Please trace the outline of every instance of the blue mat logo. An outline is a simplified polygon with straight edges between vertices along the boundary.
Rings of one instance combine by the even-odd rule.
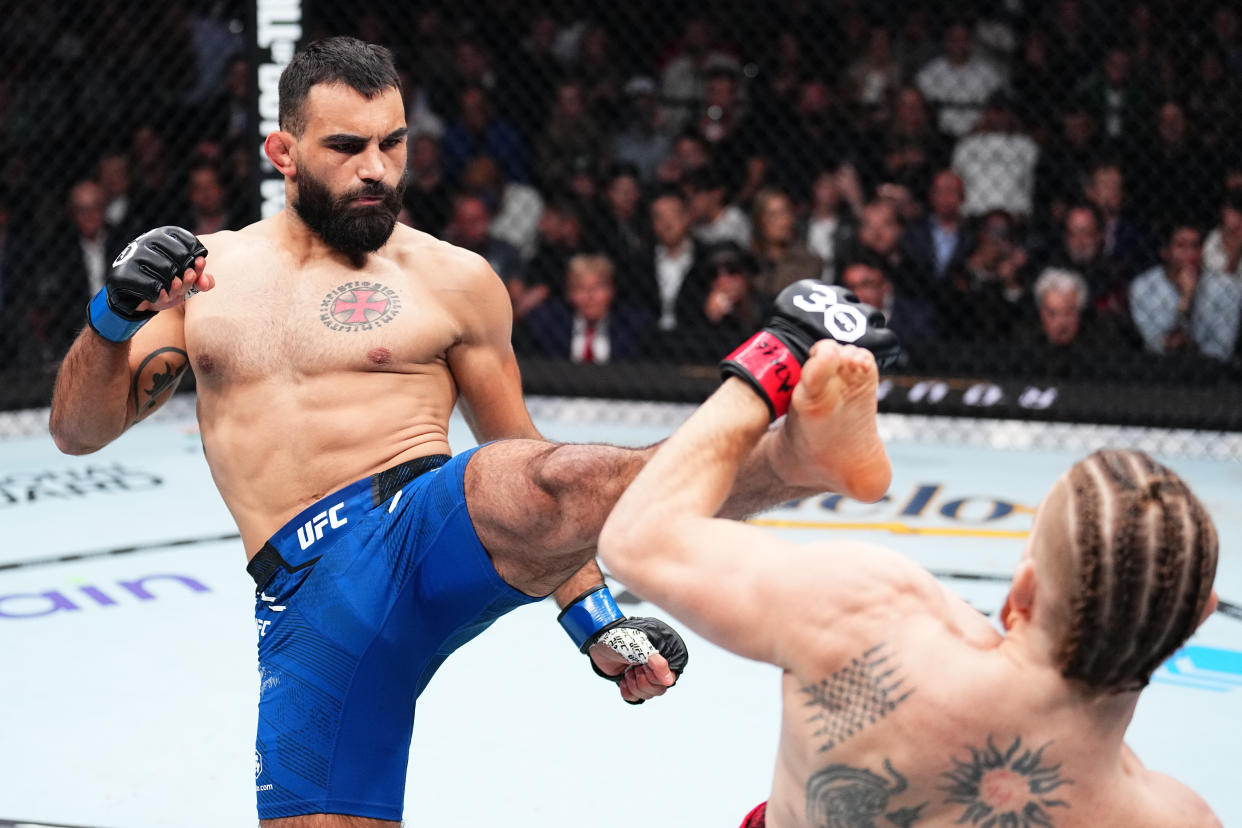
[[[1156,682],[1219,692],[1227,692],[1242,688],[1242,652],[1199,646],[1187,646],[1177,651],[1152,677]]]

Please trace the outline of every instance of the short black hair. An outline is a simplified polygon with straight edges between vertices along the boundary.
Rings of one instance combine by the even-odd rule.
[[[294,57],[282,72],[279,83],[279,102],[278,115],[280,128],[299,136],[304,131],[307,121],[304,104],[311,88],[319,84],[345,84],[370,100],[389,88],[402,89],[400,77],[396,69],[392,52],[383,46],[366,43],[354,37],[340,36],[315,40]]]

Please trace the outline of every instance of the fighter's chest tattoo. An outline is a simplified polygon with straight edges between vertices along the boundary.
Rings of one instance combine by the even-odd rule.
[[[364,280],[357,280],[344,283],[332,289],[322,299],[319,309],[319,320],[331,330],[345,333],[368,331],[392,321],[401,311],[401,296],[392,288],[379,282]]]

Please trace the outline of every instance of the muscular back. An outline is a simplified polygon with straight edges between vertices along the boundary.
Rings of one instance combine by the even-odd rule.
[[[451,370],[454,351],[497,328],[497,341],[508,341],[509,316],[503,288],[488,268],[472,255],[399,224],[388,244],[356,267],[342,257],[297,259],[277,243],[274,219],[234,232],[205,237],[215,289],[191,298],[184,307],[185,347],[198,384],[198,411],[206,455],[216,483],[239,526],[248,552],[253,554],[274,531],[307,504],[352,481],[415,456],[448,452],[447,424],[459,391]]]
[[[803,650],[830,654],[825,659],[803,658],[783,676],[782,738],[768,820],[770,827],[1010,825],[1023,827],[1218,825],[1201,799],[1174,780],[1146,771],[1121,743],[1128,715],[1110,718],[1100,713],[1113,702],[1091,703],[1073,691],[1050,665],[1035,663],[1014,651],[984,618],[919,571],[916,584],[896,587],[880,607],[838,617],[824,633],[831,645]]]

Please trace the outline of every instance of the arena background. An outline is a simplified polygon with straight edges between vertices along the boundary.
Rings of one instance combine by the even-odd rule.
[[[274,123],[278,72],[298,45],[321,35],[351,33],[392,47],[405,78],[411,134],[408,222],[482,251],[522,301],[515,336],[529,393],[697,401],[716,383],[715,362],[750,326],[775,288],[805,274],[840,280],[851,261],[879,259],[890,285],[892,321],[908,348],[883,388],[885,411],[1234,430],[1242,424],[1236,340],[1242,251],[1242,158],[1236,150],[1242,48],[1236,7],[1219,2],[841,2],[706,3],[684,10],[648,0],[629,3],[373,3],[103,0],[81,9],[33,0],[0,2],[0,308],[1,406],[11,409],[45,406],[58,360],[78,328],[104,261],[148,226],[237,227],[278,206],[284,191],[259,147]],[[567,324],[565,269],[570,255],[603,252],[614,264],[612,355],[607,364],[571,362]],[[692,234],[738,248],[696,242],[677,308],[660,306],[652,201],[664,216],[685,212]],[[1167,230],[1178,223],[1197,228],[1206,267],[1233,279],[1202,276],[1178,318],[1172,275],[1155,288],[1137,277],[1163,262]],[[1033,288],[1049,266],[1076,271],[1087,285],[1076,336],[1044,333]],[[956,170],[964,184],[964,206],[938,226],[929,191],[941,170]],[[756,204],[772,214],[752,231]],[[730,210],[713,223],[714,198]],[[524,312],[543,291],[552,298]]]
[[[535,416],[546,434],[559,439],[656,440],[718,383],[716,363],[761,317],[764,304],[782,283],[815,274],[835,283],[852,275],[885,301],[907,349],[880,385],[886,438],[902,485],[917,497],[939,485],[978,497],[936,502],[932,522],[980,525],[1010,539],[965,564],[959,536],[918,533],[922,561],[991,607],[1030,509],[996,511],[1006,499],[1031,505],[1068,459],[1102,444],[1138,445],[1188,470],[1207,491],[1225,543],[1221,608],[1188,678],[1164,667],[1165,684],[1203,684],[1219,696],[1170,696],[1137,722],[1140,753],[1202,788],[1228,824],[1242,813],[1226,757],[1242,733],[1227,717],[1242,684],[1236,554],[1242,400],[1237,342],[1242,303],[1242,31],[1235,3],[1160,1],[479,3],[97,1],[84,8],[45,0],[0,0],[0,507],[14,507],[9,539],[0,548],[1,599],[48,593],[53,577],[79,584],[147,572],[115,570],[117,551],[237,557],[232,527],[221,506],[174,526],[111,526],[117,495],[156,508],[166,491],[136,495],[125,475],[156,476],[179,498],[213,497],[193,426],[193,377],[184,382],[164,424],[134,431],[102,457],[60,459],[46,438],[46,409],[59,359],[81,326],[104,266],[138,231],[170,222],[203,231],[239,227],[279,207],[284,187],[260,153],[275,116],[276,80],[293,51],[311,38],[352,33],[396,53],[406,91],[411,157],[404,221],[482,253],[510,287],[516,306],[515,344]],[[104,701],[69,662],[38,663],[49,641],[84,650],[99,671],[116,639],[148,641],[121,623],[0,637],[0,663],[29,666],[13,670],[1,692],[11,719],[0,728],[0,814],[95,825],[222,824],[180,814],[182,790],[203,795],[202,780],[157,792],[131,775],[161,774],[166,760],[151,735],[99,734],[87,716],[160,703],[115,678]],[[211,759],[230,781],[223,814],[248,814],[249,673],[229,686],[228,715],[195,722],[205,746],[191,775]],[[614,270],[607,359],[586,362],[571,329],[570,259],[603,254]],[[890,517],[828,500],[790,507],[767,520],[786,531],[899,532]],[[171,562],[222,597],[192,617],[203,626],[238,617],[247,584],[236,563]],[[428,720],[419,725],[436,749],[414,760],[445,814],[462,814],[450,752],[454,734]],[[202,710],[247,662],[221,645],[198,668],[207,689],[178,688]],[[67,750],[39,728],[63,718],[70,740],[93,745],[93,758],[63,770],[86,791],[79,802],[50,786]],[[738,780],[700,782],[751,804],[762,794],[767,754],[735,770]],[[487,662],[476,649],[432,686],[436,705],[460,688],[451,679]],[[1187,730],[1178,747],[1154,735],[1181,705],[1208,698],[1172,727]],[[759,694],[771,676],[737,660],[718,660]],[[136,644],[120,662],[158,686],[159,671]],[[149,748],[125,769],[110,758],[124,738]],[[684,270],[677,302],[662,302],[660,275]],[[2,617],[44,616],[40,604],[7,603]],[[247,623],[227,631],[228,643],[249,647]],[[727,741],[705,741],[705,754],[728,755]],[[493,637],[522,646],[514,623]]]

